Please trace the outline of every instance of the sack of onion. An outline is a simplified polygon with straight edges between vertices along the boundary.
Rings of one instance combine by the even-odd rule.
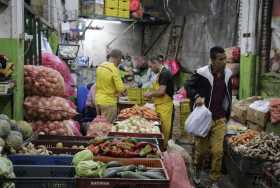
[[[25,66],[24,67],[24,83],[25,95],[29,96],[33,96],[33,95],[49,97],[50,96],[64,96],[65,94],[65,85],[64,80],[60,73],[57,71],[51,68],[40,66],[27,65]]]

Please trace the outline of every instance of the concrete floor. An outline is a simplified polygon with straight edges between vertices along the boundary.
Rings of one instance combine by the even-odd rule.
[[[219,183],[219,187],[222,188],[239,188],[235,186],[234,186],[229,178],[229,176],[225,174],[224,174],[221,179]],[[191,144],[185,142],[182,140],[177,140],[176,143],[181,146],[192,156],[193,149]],[[199,188],[205,188],[207,183],[208,177],[209,172],[203,170],[201,180],[201,184],[198,186],[195,187]]]
[[[231,182],[228,176],[227,175],[223,175],[220,181],[219,182],[219,187],[222,188],[239,188],[235,186],[231,183]],[[206,177],[208,177],[208,173],[204,171],[203,173],[202,171],[201,184],[197,186],[195,187],[197,188],[206,188],[208,178]]]

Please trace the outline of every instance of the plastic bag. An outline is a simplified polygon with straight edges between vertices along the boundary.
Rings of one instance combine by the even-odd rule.
[[[269,101],[259,100],[257,101],[256,101],[249,105],[250,108],[255,110],[258,111],[265,113],[267,113],[269,110],[269,105],[270,105]]]
[[[203,105],[204,106],[200,106],[196,107],[186,120],[185,123],[185,131],[196,136],[206,137],[210,131],[212,119],[212,113]]]
[[[168,143],[167,148],[167,152],[169,153],[176,152],[180,154],[184,159],[185,163],[191,166],[193,163],[192,159],[189,153],[182,147],[176,144],[175,143],[173,140],[169,140]]]
[[[46,121],[48,122],[40,121],[32,122],[33,131],[38,133],[40,134],[49,135],[68,136],[80,136],[81,134],[76,135],[77,133],[78,132],[74,133],[72,127],[72,126],[74,123],[74,121],[72,120],[65,120],[63,121]]]
[[[140,0],[130,0],[130,12],[133,12],[139,10],[140,6]]]
[[[168,174],[170,178],[170,183],[169,188],[194,188],[194,186],[192,186],[190,181],[185,163],[182,157],[179,153],[175,152],[164,152],[163,159],[164,164],[166,168]]]
[[[164,63],[171,72],[173,76],[177,74],[180,70],[180,67],[178,63],[174,60],[169,60],[165,62]]]
[[[28,96],[43,96],[47,97],[52,96],[64,96],[65,94],[65,85],[64,80],[60,73],[54,69],[42,66],[25,65],[24,68],[24,84],[25,94]]]
[[[75,105],[70,101],[66,99],[59,97],[42,97],[35,96],[31,97],[27,97],[24,103],[26,115],[27,120],[37,120],[54,121],[58,121],[72,119],[77,113],[75,109]]]
[[[107,119],[103,116],[97,116],[89,125],[87,132],[87,136],[94,137],[99,137],[108,136],[108,134],[112,131],[112,127],[113,127],[111,123],[109,123]]]
[[[74,136],[82,136],[80,129],[80,124],[76,121],[72,120],[68,120],[70,121],[67,121],[67,125],[68,129],[72,129],[70,130],[72,131]]]
[[[86,106],[93,107],[95,104],[95,98],[96,88],[96,84],[95,84],[93,85],[92,85],[87,97]]]
[[[64,62],[58,57],[50,53],[44,52],[42,54],[42,65],[53,69],[58,71],[62,76],[64,80],[65,84],[65,94],[67,97],[76,95],[75,94],[75,90],[72,86],[74,85],[74,81],[71,75],[70,69],[68,67],[65,62]]]

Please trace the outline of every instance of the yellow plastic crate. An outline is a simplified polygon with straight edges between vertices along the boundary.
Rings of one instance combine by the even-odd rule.
[[[190,101],[191,100],[188,99],[184,100],[184,101],[180,103],[180,113],[183,114],[188,114],[190,111]]]
[[[119,10],[118,15],[119,17],[124,18],[129,18],[130,17],[130,13],[129,10]]]
[[[114,8],[118,9],[119,5],[119,0],[105,0],[105,8]]]
[[[149,103],[153,102],[152,101],[152,100],[144,97],[145,93],[149,91],[151,89],[147,88],[142,88],[142,95],[141,93],[142,97],[142,104]]]
[[[106,8],[105,11],[105,15],[108,16],[117,17],[118,15],[118,9],[116,8]]]
[[[141,104],[142,94],[142,92],[141,88],[129,88],[127,89],[128,97],[129,101],[136,102],[137,104]]]
[[[129,10],[130,2],[129,0],[119,0],[119,9],[124,10]]]

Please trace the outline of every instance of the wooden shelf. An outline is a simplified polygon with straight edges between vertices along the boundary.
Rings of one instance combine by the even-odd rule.
[[[135,19],[131,18],[127,19],[128,18],[114,17],[102,15],[92,15],[94,16],[86,17],[80,16],[83,18],[91,19],[104,20],[113,21],[130,22],[136,22],[144,24],[148,24],[159,25],[168,24],[169,22],[168,20],[164,20],[155,18],[151,19],[146,18],[142,19]]]

